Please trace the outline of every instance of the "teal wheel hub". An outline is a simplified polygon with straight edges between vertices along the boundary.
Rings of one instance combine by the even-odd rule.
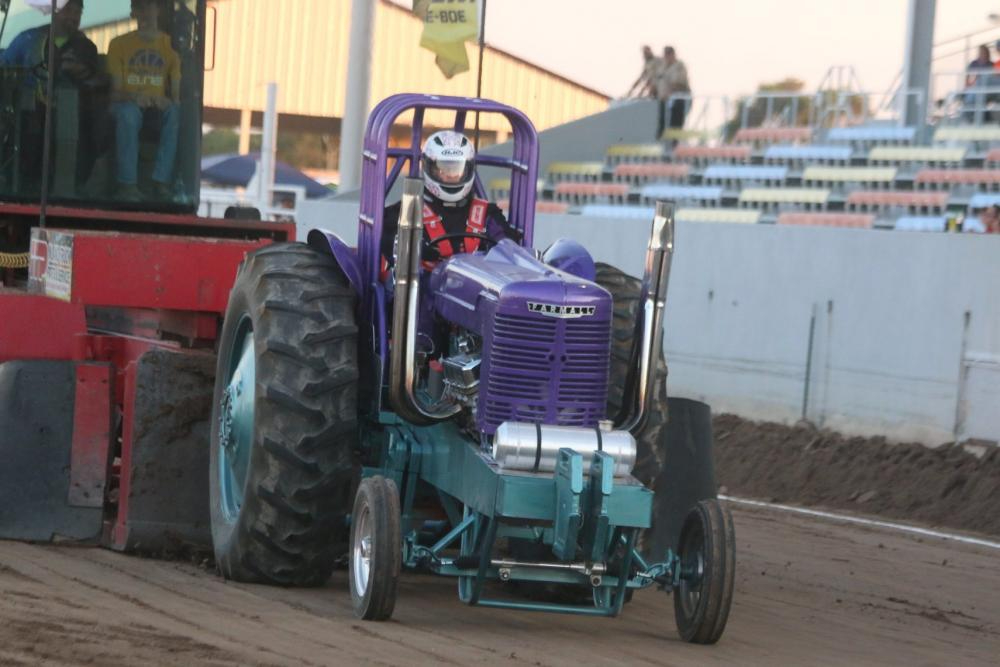
[[[228,382],[221,397],[219,432],[219,476],[221,509],[227,521],[236,521],[242,506],[250,463],[254,431],[255,360],[252,325],[248,316],[244,316],[237,328],[233,341]]]

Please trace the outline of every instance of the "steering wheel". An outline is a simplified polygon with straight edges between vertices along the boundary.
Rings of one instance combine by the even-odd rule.
[[[487,250],[497,245],[497,241],[484,234],[468,232],[459,232],[446,234],[427,242],[427,247],[434,247],[441,242],[461,238],[474,238],[478,239],[482,242],[488,243],[489,247],[483,250]]]

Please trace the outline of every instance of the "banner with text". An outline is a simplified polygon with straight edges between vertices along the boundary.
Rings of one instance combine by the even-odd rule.
[[[478,0],[414,0],[413,12],[422,19],[424,24],[420,45],[436,54],[435,62],[446,78],[451,78],[455,75],[469,70],[469,63],[465,47],[465,41],[477,38],[479,29],[478,20]]]

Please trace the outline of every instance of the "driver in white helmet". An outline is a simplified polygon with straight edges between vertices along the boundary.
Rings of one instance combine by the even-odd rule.
[[[496,241],[506,238],[519,242],[522,234],[509,224],[500,208],[495,204],[474,196],[473,189],[475,178],[475,151],[471,142],[462,133],[451,130],[437,131],[429,137],[423,146],[421,170],[424,183],[423,225],[424,229],[421,257],[425,268],[431,269],[440,260],[462,252],[474,252],[482,246],[482,240],[474,235],[482,235]],[[400,202],[385,208],[381,245],[383,274],[387,273],[388,266],[394,256],[394,245],[400,213]],[[432,242],[447,235],[457,235],[437,243]]]

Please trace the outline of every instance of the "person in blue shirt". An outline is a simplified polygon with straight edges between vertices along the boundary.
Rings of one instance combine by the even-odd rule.
[[[19,34],[0,55],[0,66],[7,68],[22,68],[18,108],[23,113],[21,142],[22,172],[30,180],[38,180],[41,169],[41,137],[47,93],[49,36],[50,28],[45,25],[25,30]],[[55,42],[56,85],[73,86],[79,90],[79,116],[82,121],[81,130],[91,126],[93,110],[93,91],[100,83],[98,52],[95,44],[79,30],[84,0],[68,0],[64,6],[53,15],[52,26]],[[82,132],[83,156],[91,156],[93,147],[89,145],[90,132]],[[92,160],[85,159],[78,161],[78,178],[84,175],[79,172],[88,170]]]

